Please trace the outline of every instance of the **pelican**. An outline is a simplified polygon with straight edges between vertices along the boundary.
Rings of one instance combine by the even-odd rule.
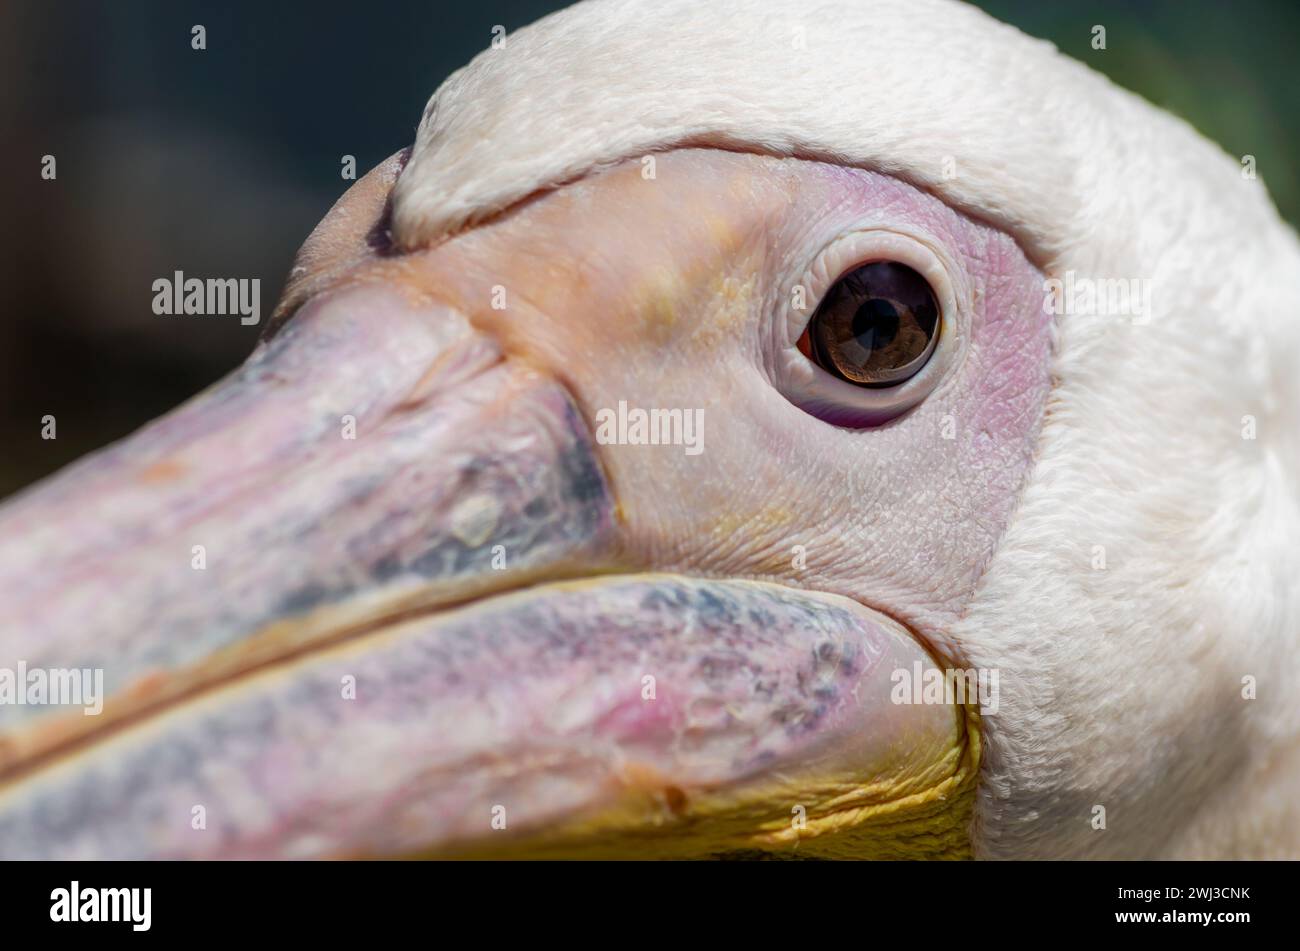
[[[592,0],[511,34],[447,80],[428,103],[412,145],[359,180],[307,238],[264,338],[241,369],[175,411],[8,502],[0,513],[0,852],[6,858],[541,857],[1133,858],[1300,856],[1300,320],[1300,250],[1257,177],[1188,127],[1035,39],[951,1]]]

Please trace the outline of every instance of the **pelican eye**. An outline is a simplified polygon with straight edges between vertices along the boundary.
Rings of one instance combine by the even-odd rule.
[[[833,376],[862,387],[880,388],[898,385],[915,375],[933,355],[939,336],[940,314],[934,291],[924,277],[910,267],[894,261],[875,261],[859,265],[839,278],[825,294],[796,345],[804,355]]]

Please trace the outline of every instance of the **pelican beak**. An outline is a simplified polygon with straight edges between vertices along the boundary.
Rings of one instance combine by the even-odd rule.
[[[844,597],[711,573],[630,542],[628,503],[641,521],[655,516],[639,485],[614,481],[612,459],[627,473],[630,457],[603,441],[573,373],[510,345],[600,326],[584,315],[546,333],[515,311],[508,332],[469,312],[451,286],[477,240],[419,262],[421,282],[379,279],[375,270],[316,294],[230,377],[125,441],[79,463],[0,509],[0,857],[76,858],[563,855],[706,856],[755,850],[884,857],[965,855],[979,751],[975,717],[965,705],[900,703],[899,671],[910,681],[937,668],[924,646],[895,620]],[[546,296],[545,276],[516,273],[516,281]],[[523,255],[516,268],[550,266]]]

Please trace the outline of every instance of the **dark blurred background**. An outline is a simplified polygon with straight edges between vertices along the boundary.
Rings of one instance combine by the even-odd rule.
[[[139,426],[214,381],[243,360],[260,330],[235,318],[166,320],[152,314],[152,281],[180,269],[189,277],[260,277],[263,324],[275,303],[296,247],[349,183],[340,177],[342,155],[355,155],[359,175],[410,141],[425,102],[442,79],[489,43],[495,24],[513,30],[566,3],[540,0],[317,2],[92,2],[5,0],[0,6],[0,126],[5,130],[0,179],[5,303],[0,315],[0,498]],[[1182,2],[989,0],[979,5],[1187,119],[1234,155],[1252,154],[1284,216],[1300,221],[1294,159],[1300,134],[1300,73],[1292,64],[1300,23],[1300,2],[1255,0]],[[41,180],[40,159],[50,153],[57,159],[57,180]],[[41,416],[57,416],[58,439],[40,439]],[[192,25],[207,27],[207,50],[191,50]],[[1106,26],[1106,50],[1091,49],[1094,24]]]

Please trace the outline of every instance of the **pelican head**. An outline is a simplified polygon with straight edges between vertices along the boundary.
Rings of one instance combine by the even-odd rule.
[[[520,30],[452,76],[432,97],[412,145],[359,180],[307,238],[268,332],[243,367],[184,406],[0,507],[0,660],[12,702],[0,703],[0,854],[8,857],[707,856],[758,852],[837,857],[1220,857],[1300,854],[1300,496],[1299,251],[1260,183],[1197,133],[1038,41],[950,1],[594,0]],[[103,680],[79,706],[62,701],[86,671]]]

